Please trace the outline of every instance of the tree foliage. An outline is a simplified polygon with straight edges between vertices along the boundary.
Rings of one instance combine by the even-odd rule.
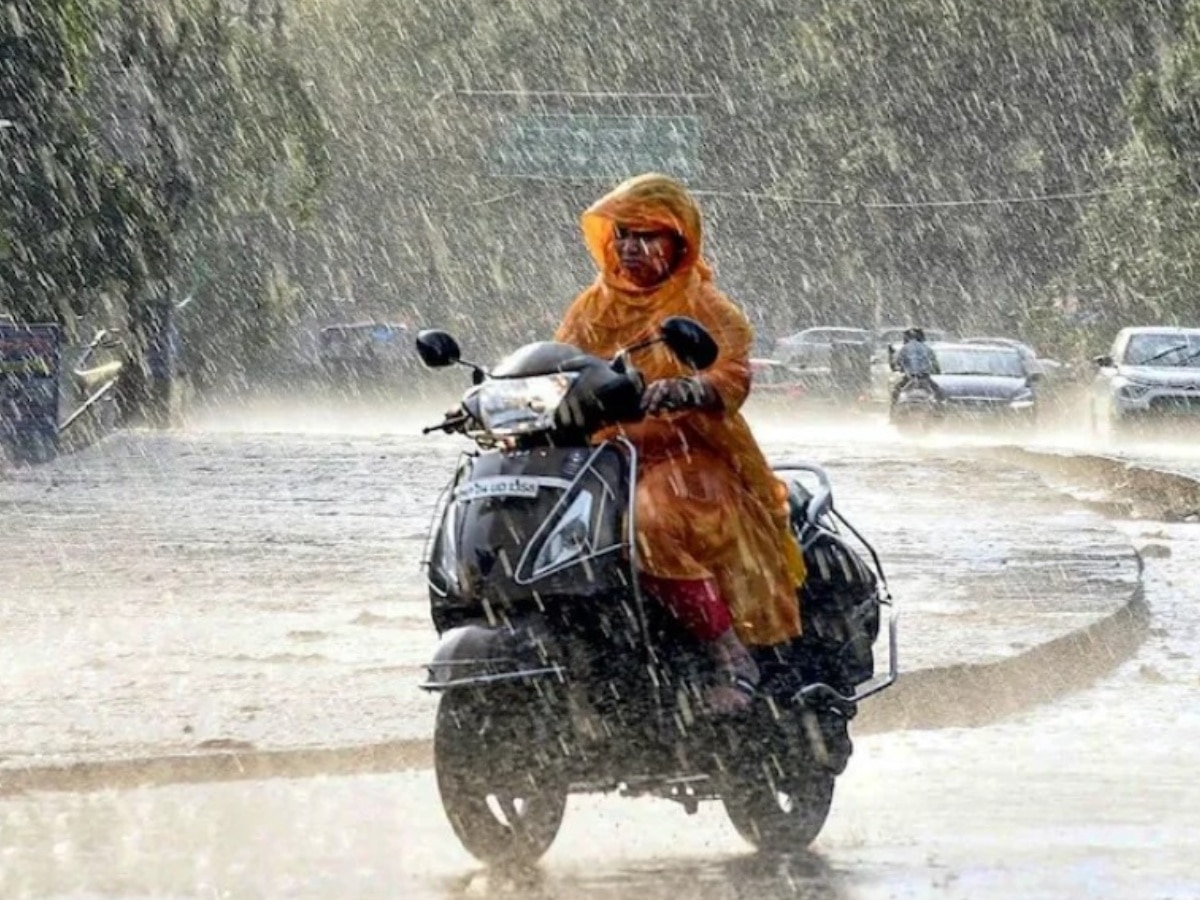
[[[863,280],[874,282],[880,295],[908,316],[960,328],[1020,328],[1030,299],[1073,259],[1082,200],[1070,198],[1103,187],[1098,161],[1124,138],[1127,128],[1120,105],[1122,90],[1134,71],[1126,26],[1098,20],[1089,0],[1027,0],[998,4],[964,0],[851,0],[812,4],[813,14],[796,32],[796,54],[784,63],[786,88],[796,96],[797,145],[804,148],[786,181],[795,193],[844,199],[852,205],[826,222],[827,265],[837,272],[846,258],[858,258],[856,283],[841,281],[843,290],[861,292]]]
[[[0,192],[10,199],[0,210],[0,302],[25,319],[61,319],[84,311],[91,290],[115,279],[138,288],[163,261],[173,216],[167,197],[94,151],[92,122],[80,99],[95,49],[93,39],[100,7],[88,0],[9,0],[0,19],[0,115],[6,126],[0,132]]]
[[[480,341],[544,334],[592,270],[577,233],[577,215],[610,183],[597,179],[517,180],[494,170],[489,157],[507,118],[556,112],[694,116],[703,124],[698,179],[721,283],[769,328],[904,321],[1055,335],[1088,315],[1108,328],[1130,318],[1191,315],[1200,127],[1200,35],[1196,0],[756,0],[670,4],[570,4],[552,0],[477,0],[424,4],[371,0],[197,0],[5,0],[0,63],[0,116],[17,124],[1,131],[3,186],[17,201],[0,212],[0,301],[27,315],[64,315],[115,283],[130,295],[164,282],[197,295],[196,345],[214,361],[266,352],[266,338],[296,322],[296,299],[357,298],[360,310],[477,327]],[[122,78],[144,86],[149,153],[116,152],[99,122]]]
[[[274,268],[290,227],[312,213],[328,170],[323,119],[287,55],[282,4],[235,4],[222,0],[6,0],[0,20],[0,96],[7,100],[0,115],[13,124],[4,130],[0,190],[16,199],[0,220],[0,302],[24,318],[69,319],[114,296],[136,322],[138,304],[179,299],[178,291],[193,285],[205,259],[220,256],[232,243],[242,248],[242,265],[229,286],[211,286],[198,323],[201,331],[257,326],[254,304],[276,279]]]
[[[836,0],[781,2],[593,5],[533,2],[402,5],[379,0],[343,0],[328,13],[337,35],[324,69],[352,68],[334,104],[341,134],[354,134],[345,156],[366,164],[364,181],[389,186],[354,209],[376,221],[348,280],[362,290],[399,281],[425,303],[434,287],[472,319],[518,303],[549,319],[591,272],[574,227],[578,212],[608,184],[562,178],[548,182],[496,178],[487,160],[496,121],[508,115],[560,112],[699,116],[703,124],[701,187],[723,284],[774,328],[918,318],[958,327],[1019,327],[1039,307],[1046,286],[1074,263],[1086,198],[1004,203],[1049,195],[1082,195],[1105,187],[1104,161],[1130,133],[1122,96],[1149,55],[1157,21],[1118,0]]]
[[[1123,324],[1154,322],[1196,323],[1200,308],[1194,288],[1200,278],[1200,15],[1200,3],[1172,4],[1145,27],[1156,35],[1153,52],[1157,64],[1141,73],[1132,85],[1128,106],[1133,132],[1128,141],[1108,158],[1108,174],[1113,193],[1097,201],[1081,225],[1083,241],[1078,263],[1070,273],[1071,283],[1098,327],[1110,330]]]

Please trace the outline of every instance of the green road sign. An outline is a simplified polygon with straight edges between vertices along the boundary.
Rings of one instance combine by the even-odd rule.
[[[614,180],[649,171],[661,171],[684,179],[699,176],[700,123],[698,116],[652,116],[573,114],[550,115],[516,115],[497,117],[494,121],[494,140],[488,163],[491,175],[503,177],[583,178]]]

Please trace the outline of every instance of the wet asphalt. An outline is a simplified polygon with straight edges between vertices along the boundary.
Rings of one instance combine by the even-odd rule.
[[[915,669],[1007,657],[1119,608],[1131,590],[1130,547],[1159,547],[1146,556],[1145,591],[1152,627],[1134,656],[1093,685],[979,727],[864,734],[839,785],[832,816],[812,851],[781,860],[751,855],[715,806],[690,817],[668,802],[587,796],[573,799],[560,839],[537,871],[509,874],[482,871],[456,844],[441,813],[431,775],[420,767],[432,706],[413,687],[433,640],[425,619],[419,563],[430,507],[458,449],[452,441],[417,439],[413,420],[312,418],[290,412],[203,423],[189,433],[128,433],[47,468],[11,473],[0,485],[6,585],[0,596],[0,637],[6,648],[0,695],[0,772],[47,771],[61,765],[188,757],[227,748],[302,753],[396,741],[413,752],[406,772],[322,775],[316,764],[303,777],[134,787],[92,781],[79,790],[48,781],[0,797],[0,896],[716,898],[990,896],[1200,897],[1200,829],[1197,633],[1194,524],[1108,519],[1087,502],[1097,485],[1059,482],[946,445],[900,445],[869,422],[824,431],[763,424],[759,430],[772,455],[806,455],[831,467],[841,509],[880,545],[904,609],[904,659]]]

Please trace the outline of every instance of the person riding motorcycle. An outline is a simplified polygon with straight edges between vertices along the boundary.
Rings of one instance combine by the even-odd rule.
[[[629,179],[592,205],[580,218],[585,243],[598,268],[597,279],[572,302],[554,338],[603,357],[656,335],[661,321],[674,314],[691,317],[706,327],[719,345],[718,361],[702,373],[691,372],[661,344],[639,353],[633,362],[646,379],[643,420],[604,431],[597,440],[621,433],[638,448],[639,462],[635,507],[640,584],[706,646],[718,677],[705,691],[705,703],[717,713],[745,710],[760,676],[748,647],[779,644],[797,637],[801,630],[797,591],[805,577],[803,558],[788,528],[787,487],[774,475],[739,410],[750,389],[751,327],[742,312],[714,286],[711,271],[703,256],[700,208],[682,185],[667,176],[653,173]]]
[[[942,392],[931,376],[941,373],[935,352],[928,344],[923,329],[916,327],[906,329],[903,335],[904,342],[900,349],[896,352],[892,361],[892,367],[903,374],[892,389],[891,399],[894,405],[903,390],[916,383],[929,388],[938,399],[942,399]]]

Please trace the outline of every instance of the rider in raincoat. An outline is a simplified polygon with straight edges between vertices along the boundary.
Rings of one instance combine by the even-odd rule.
[[[701,374],[690,371],[661,344],[640,353],[634,361],[648,383],[642,405],[653,416],[619,428],[637,447],[641,458],[635,508],[643,586],[709,646],[719,679],[707,692],[708,704],[720,713],[744,709],[758,680],[758,671],[745,645],[765,646],[786,642],[801,633],[797,591],[804,578],[803,558],[788,530],[785,485],[775,477],[739,410],[749,393],[752,331],[742,312],[713,285],[712,272],[702,256],[701,212],[681,184],[664,175],[648,174],[628,180],[585,211],[581,221],[585,242],[599,270],[597,280],[572,303],[555,338],[602,357],[654,335],[663,319],[677,314],[695,319],[708,329],[721,349],[716,363]]]

